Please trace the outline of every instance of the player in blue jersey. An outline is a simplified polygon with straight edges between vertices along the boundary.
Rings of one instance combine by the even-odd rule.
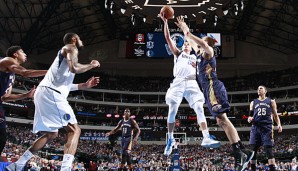
[[[134,119],[130,118],[130,109],[128,108],[127,107],[124,111],[124,118],[118,122],[118,124],[115,129],[114,129],[106,134],[106,136],[109,136],[116,133],[117,131],[121,129],[122,131],[122,138],[121,142],[122,152],[122,158],[120,168],[122,171],[124,168],[126,162],[128,166],[131,171],[133,168],[133,166],[131,162],[131,154],[132,146],[137,144],[137,141],[140,134],[140,129],[137,123]],[[133,130],[136,130],[136,134],[134,137],[134,133]]]
[[[263,146],[267,156],[269,165],[270,171],[275,171],[275,165],[276,165],[273,153],[272,148],[274,144],[273,135],[273,118],[277,125],[279,133],[282,132],[282,128],[281,123],[279,117],[277,113],[277,106],[275,100],[266,97],[267,89],[264,85],[260,85],[257,90],[259,97],[253,100],[250,104],[250,113],[248,118],[248,122],[252,124],[250,135],[250,142],[251,148],[255,153],[255,154],[251,161],[251,167],[252,171],[256,171],[256,155],[259,148]]]
[[[227,93],[226,89],[223,83],[217,78],[216,67],[216,61],[213,48],[215,42],[212,38],[207,36],[202,39],[190,33],[189,29],[185,22],[183,17],[178,17],[177,20],[176,25],[183,30],[185,37],[189,40],[194,41],[199,48],[197,65],[199,72],[198,81],[202,88],[207,106],[210,112],[217,120],[217,124],[223,128],[226,134],[233,149],[233,153],[235,160],[235,166],[236,170],[244,170],[249,162],[253,156],[254,151],[246,150],[245,148],[240,140],[238,133],[234,126],[228,118],[227,114],[230,110],[230,105],[228,100]]]
[[[5,145],[7,137],[6,132],[6,127],[5,114],[3,108],[2,103],[8,101],[12,101],[19,100],[27,98],[32,98],[34,94],[35,90],[34,86],[29,92],[21,94],[13,94],[12,91],[12,86],[14,82],[15,76],[15,74],[22,75],[20,76],[27,77],[37,77],[45,75],[47,71],[45,70],[30,70],[23,67],[20,65],[23,63],[27,60],[27,56],[24,52],[20,46],[10,46],[12,47],[8,48],[6,53],[7,57],[0,59],[0,98],[1,96],[0,105],[0,155]]]

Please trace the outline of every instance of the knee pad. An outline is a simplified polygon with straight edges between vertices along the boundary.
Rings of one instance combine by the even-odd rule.
[[[269,159],[273,159],[274,157],[273,151],[272,150],[272,146],[270,146],[266,145],[265,147],[264,145],[264,151],[265,151],[268,158]]]
[[[194,103],[192,107],[194,110],[197,116],[197,123],[199,124],[203,122],[207,123],[206,118],[204,113],[203,102],[198,101]]]
[[[179,105],[176,103],[170,103],[169,106],[169,108],[167,122],[170,123],[174,123],[175,121],[176,113],[177,115]]]

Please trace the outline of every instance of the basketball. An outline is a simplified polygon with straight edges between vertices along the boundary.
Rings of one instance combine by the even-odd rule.
[[[168,5],[166,5],[162,7],[160,11],[160,16],[163,12],[165,17],[167,19],[172,19],[174,15],[174,11],[172,7]]]

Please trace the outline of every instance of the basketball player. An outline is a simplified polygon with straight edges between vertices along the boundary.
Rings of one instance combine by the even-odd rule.
[[[173,72],[174,78],[167,92],[166,97],[166,102],[169,107],[167,123],[168,129],[168,137],[167,145],[164,151],[164,155],[168,156],[172,153],[172,148],[175,142],[173,134],[175,123],[175,119],[178,109],[184,96],[188,102],[190,106],[195,112],[197,116],[197,122],[200,126],[202,130],[203,137],[202,145],[203,147],[216,148],[220,146],[220,142],[215,140],[211,139],[209,133],[203,107],[204,102],[204,98],[203,94],[200,89],[196,80],[196,68],[191,66],[196,63],[196,56],[189,53],[193,50],[192,49],[189,42],[185,41],[181,51],[177,48],[175,42],[171,41],[168,25],[168,21],[164,16],[164,14],[161,14],[161,18],[164,23],[164,32],[165,38],[168,44],[170,49],[174,56],[174,67]],[[198,48],[194,48],[195,52],[198,52]]]
[[[64,154],[61,167],[61,171],[70,171],[71,167],[77,147],[80,134],[80,129],[78,126],[76,118],[72,109],[67,100],[67,98],[69,91],[93,87],[99,83],[99,77],[91,77],[87,82],[78,84],[73,84],[73,80],[76,73],[83,73],[89,70],[100,66],[99,62],[93,59],[90,64],[82,64],[78,63],[78,49],[84,46],[78,35],[74,33],[66,33],[63,39],[65,45],[58,53],[48,72],[38,86],[34,95],[35,111],[33,130],[34,133],[43,132],[43,135],[33,143],[31,147],[22,155],[18,161],[7,166],[6,169],[10,171],[20,171],[24,166],[28,160],[32,157],[34,153],[43,148],[45,144],[53,140],[58,134],[58,129],[63,127],[67,132],[67,141],[64,147]]]
[[[272,116],[277,124],[279,134],[281,131],[282,133],[282,128],[281,123],[279,117],[277,113],[277,106],[275,100],[269,99],[271,98],[266,97],[267,89],[265,86],[261,85],[258,88],[257,92],[259,96],[258,98],[253,100],[250,104],[250,113],[248,118],[248,122],[252,124],[250,135],[250,144],[251,148],[255,153],[251,161],[251,167],[252,171],[256,171],[256,155],[259,148],[263,146],[267,156],[269,165],[270,171],[275,171],[275,165],[276,165],[272,149],[274,140],[273,139],[273,123]]]
[[[177,19],[176,25],[183,30],[184,34],[186,38],[195,42],[199,48],[199,52],[198,55],[199,59],[198,66],[199,71],[198,80],[203,89],[203,92],[206,100],[206,104],[210,112],[217,120],[217,124],[223,128],[229,140],[232,145],[234,155],[236,163],[236,170],[244,170],[249,162],[253,156],[254,151],[246,150],[245,148],[240,140],[238,133],[233,125],[228,118],[226,113],[228,113],[230,109],[230,105],[228,99],[226,89],[223,83],[217,78],[216,67],[216,60],[214,54],[213,48],[215,41],[210,37],[205,37],[202,39],[196,36],[189,32],[189,28],[184,21],[184,18],[180,16]]]
[[[32,98],[34,94],[35,90],[34,86],[29,92],[21,94],[12,94],[12,86],[14,82],[15,76],[15,74],[22,75],[20,76],[27,77],[36,77],[43,76],[45,75],[47,71],[45,70],[30,70],[23,67],[20,65],[23,63],[27,60],[27,56],[24,52],[20,46],[11,46],[11,47],[7,49],[7,53],[5,54],[9,57],[6,57],[0,60],[0,94],[1,98],[0,103],[0,136],[1,134],[0,141],[0,154],[1,154],[5,145],[7,139],[6,128],[5,114],[3,109],[2,102],[12,101],[19,100],[27,98]]]
[[[140,134],[140,129],[138,125],[134,119],[130,118],[130,109],[128,108],[127,107],[124,111],[124,119],[123,119],[119,121],[117,126],[111,131],[107,133],[106,132],[106,136],[109,136],[116,133],[121,127],[122,133],[122,138],[121,142],[122,152],[122,158],[120,168],[120,170],[123,170],[126,162],[130,170],[132,171],[133,167],[131,160],[131,152],[132,146],[137,144],[137,141]],[[134,136],[133,132],[134,128],[136,131],[136,135]]]

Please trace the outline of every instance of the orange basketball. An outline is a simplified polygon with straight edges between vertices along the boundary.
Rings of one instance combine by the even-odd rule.
[[[168,5],[166,5],[162,7],[160,11],[160,14],[164,13],[165,18],[170,19],[172,19],[174,15],[174,11],[172,7]]]

